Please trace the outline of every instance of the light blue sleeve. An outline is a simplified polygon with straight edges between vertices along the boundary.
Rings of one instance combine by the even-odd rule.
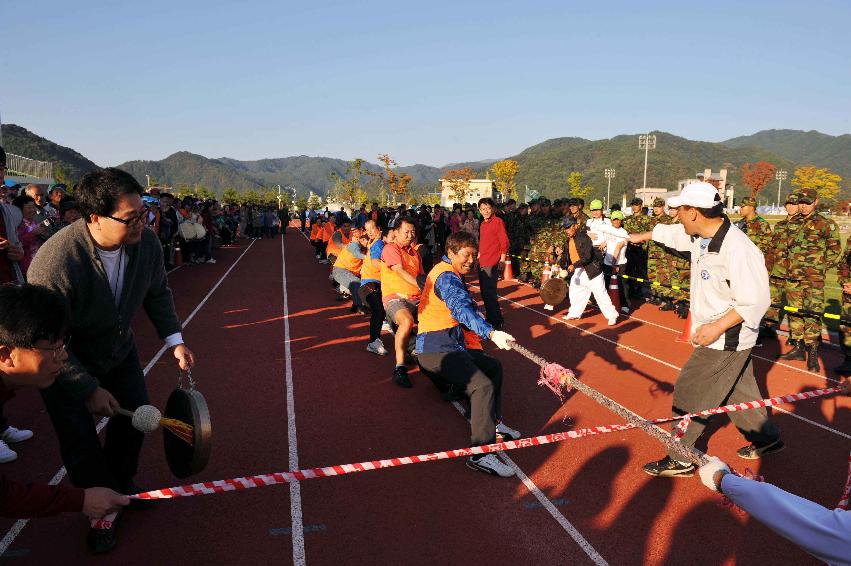
[[[476,305],[460,278],[453,272],[444,272],[438,277],[434,286],[436,294],[445,302],[455,320],[477,334],[486,341],[494,329],[486,320],[479,315]]]
[[[360,245],[358,241],[353,241],[346,246],[350,253],[357,259],[365,259],[365,254],[361,250]]]
[[[830,510],[818,504],[785,491],[771,484],[751,480],[727,473],[721,480],[721,487],[724,494],[753,517],[780,535],[794,543],[817,558],[832,565],[851,566],[851,512],[840,510]]]

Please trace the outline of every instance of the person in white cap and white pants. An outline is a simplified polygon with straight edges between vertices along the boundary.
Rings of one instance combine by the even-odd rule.
[[[570,304],[568,312],[563,318],[567,320],[578,319],[582,316],[592,293],[603,315],[607,320],[609,326],[616,324],[618,314],[607,292],[602,271],[603,258],[599,250],[594,247],[588,232],[578,230],[577,220],[571,216],[566,216],[563,221],[563,226],[568,240],[562,255],[562,268],[558,276],[564,279],[570,277],[570,284],[568,289]]]
[[[751,360],[751,351],[756,342],[760,322],[770,304],[768,277],[762,254],[744,233],[733,225],[724,213],[723,204],[715,187],[705,181],[686,185],[679,196],[668,200],[669,207],[678,208],[680,224],[658,225],[650,232],[629,235],[630,243],[641,243],[651,239],[673,254],[690,260],[691,341],[696,347],[677,378],[673,398],[672,413],[674,417],[711,408],[727,403],[739,403],[764,398],[754,378]],[[740,458],[757,459],[785,448],[779,431],[764,408],[727,414],[749,443],[737,451]],[[693,463],[677,461],[670,452],[667,457],[643,466],[648,475],[670,477],[692,476],[696,469]],[[699,418],[691,422],[681,442],[687,445],[694,445],[705,430],[707,419]]]

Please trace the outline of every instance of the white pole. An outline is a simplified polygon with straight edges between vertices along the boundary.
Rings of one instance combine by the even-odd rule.
[[[645,143],[645,153],[644,172],[643,187],[641,188],[646,188],[647,182],[647,169],[648,165],[649,145],[649,134]]]
[[[608,181],[607,187],[607,191],[606,208],[610,208],[610,195],[611,177],[607,177]]]
[[[781,192],[782,182],[782,177],[778,177],[778,189],[777,204],[778,210],[780,207],[779,205]]]

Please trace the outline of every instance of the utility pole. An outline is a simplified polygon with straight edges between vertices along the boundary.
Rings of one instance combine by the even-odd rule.
[[[611,209],[610,199],[610,195],[611,179],[615,177],[615,173],[616,173],[615,169],[611,168],[607,168],[604,170],[604,174],[607,179],[607,192],[606,205],[607,209]]]
[[[639,149],[644,149],[645,151],[644,176],[642,189],[647,187],[647,180],[648,158],[649,150],[656,148],[656,135],[650,134],[649,133],[644,135],[639,135]]]
[[[776,180],[778,180],[778,189],[777,204],[778,210],[780,207],[780,198],[782,182],[787,178],[787,172],[785,169],[781,169],[776,172]]]

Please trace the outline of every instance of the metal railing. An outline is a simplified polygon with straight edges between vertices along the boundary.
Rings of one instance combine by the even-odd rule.
[[[52,162],[40,161],[13,154],[7,154],[7,172],[11,175],[17,175],[38,178],[53,178],[53,166]]]

